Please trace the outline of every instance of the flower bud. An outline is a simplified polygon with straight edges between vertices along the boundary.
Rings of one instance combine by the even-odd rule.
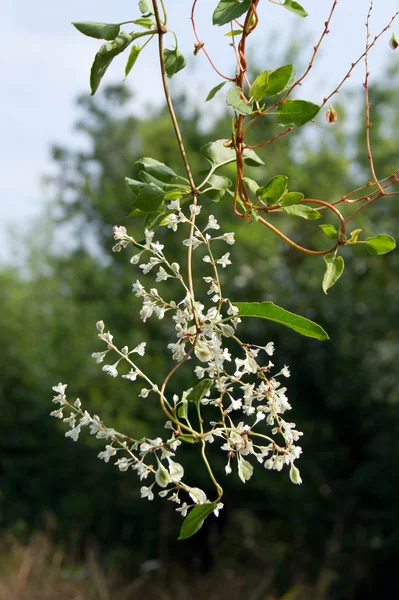
[[[194,352],[198,359],[202,362],[207,362],[211,359],[212,355],[208,345],[201,341],[198,341],[194,349]]]
[[[104,329],[105,326],[103,321],[98,321],[96,324],[96,328],[101,332],[99,333],[103,333]]]
[[[170,477],[173,482],[177,482],[181,481],[184,475],[184,470],[183,466],[176,462],[175,462],[169,458],[168,457],[169,467],[169,471]]]
[[[165,488],[171,481],[171,479],[168,471],[161,463],[157,457],[158,464],[158,468],[155,475],[155,479],[157,483],[160,487]]]
[[[301,484],[302,482],[299,469],[292,463],[291,466],[289,475],[291,480],[294,484]]]

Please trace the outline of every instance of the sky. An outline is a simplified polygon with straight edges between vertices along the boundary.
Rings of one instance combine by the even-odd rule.
[[[3,92],[0,96],[1,127],[3,142],[0,147],[0,262],[13,260],[8,239],[9,231],[23,230],[46,209],[46,196],[42,182],[43,176],[51,171],[50,148],[53,143],[78,146],[81,141],[72,127],[78,115],[75,103],[77,96],[89,90],[89,71],[94,56],[102,42],[82,35],[71,25],[71,21],[119,22],[137,18],[139,14],[134,3],[123,0],[70,0],[66,2],[19,0],[2,0],[0,7],[0,32],[2,43],[1,65]],[[365,22],[370,0],[339,0],[330,29],[315,67],[306,83],[301,89],[301,98],[316,102],[333,89],[347,71],[351,63],[365,50]],[[300,0],[310,15],[303,19],[265,0],[261,0],[259,11],[261,25],[249,44],[262,70],[280,66],[275,60],[290,40],[302,40],[305,46],[305,56],[309,56],[322,31],[333,0]],[[208,91],[221,80],[211,71],[203,54],[193,57],[193,38],[189,16],[191,3],[187,1],[165,0],[168,11],[168,26],[177,32],[180,50],[188,57],[188,69],[178,74],[172,82],[172,87],[186,85],[193,95],[193,101],[203,102]],[[159,105],[163,100],[157,67],[157,57],[154,43],[139,58],[126,85],[137,92],[132,109],[135,114],[142,114],[148,102]],[[199,0],[197,4],[197,28],[201,39],[220,70],[230,74],[234,63],[225,33],[228,29],[212,27],[211,16],[218,0]],[[370,53],[369,64],[371,79],[378,77],[393,58],[399,60],[399,49],[394,56],[388,44],[392,28]],[[378,34],[399,7],[399,0],[375,0],[371,28],[372,35]],[[112,63],[104,79],[104,83],[116,83],[122,81],[125,57]],[[351,86],[360,85],[364,76],[364,67],[361,63],[350,81]],[[271,32],[278,32],[279,38],[271,43]],[[399,34],[399,16],[393,30]],[[141,82],[139,91],[133,80]]]

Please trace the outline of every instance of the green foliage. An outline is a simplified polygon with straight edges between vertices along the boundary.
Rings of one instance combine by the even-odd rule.
[[[293,72],[294,65],[290,64],[278,68],[274,70],[266,70],[256,77],[250,88],[250,94],[255,100],[260,101],[266,96],[274,96],[281,93],[287,88]]]
[[[385,234],[381,234],[376,236],[367,238],[366,241],[367,245],[367,249],[370,254],[379,255],[385,254],[390,252],[396,248],[396,242],[393,237]]]
[[[213,14],[213,24],[220,26],[224,25],[238,18],[246,12],[251,4],[251,0],[220,0]]]
[[[205,101],[209,101],[214,98],[217,93],[225,86],[227,82],[225,81],[224,81],[219,84],[213,87],[208,94]]]
[[[168,77],[170,78],[186,66],[186,60],[177,47],[174,49],[165,49],[164,52],[165,69]]]
[[[320,109],[321,108],[314,103],[302,100],[288,100],[279,105],[277,109],[277,119],[279,124],[287,126],[301,126],[305,124],[316,117]]]
[[[285,213],[292,216],[298,216],[307,220],[312,220],[321,218],[321,213],[318,211],[308,206],[301,204],[296,204],[291,206],[284,206],[283,208]]]
[[[325,256],[324,259],[326,263],[326,271],[323,279],[322,286],[323,290],[326,295],[328,290],[335,284],[342,274],[344,270],[344,261],[342,257],[330,253]]]
[[[328,335],[322,327],[306,318],[295,314],[280,307],[269,301],[259,303],[257,302],[234,302],[234,304],[239,310],[239,317],[256,317],[273,321],[290,328],[302,335],[320,340],[324,340],[329,339]]]
[[[234,109],[238,114],[247,115],[252,114],[252,104],[244,101],[241,96],[241,88],[236,86],[237,87],[230,88],[227,93],[226,98],[226,104]]]
[[[115,39],[119,33],[120,29],[120,24],[112,24],[93,22],[73,22],[74,27],[79,31],[85,35],[91,37],[98,39],[102,39],[111,41]]]
[[[266,200],[266,202],[270,204],[277,204],[287,191],[287,187],[288,177],[279,175],[272,178],[265,186],[259,187],[256,191],[256,195],[262,200]]]
[[[179,540],[183,540],[188,538],[192,536],[200,530],[203,525],[206,518],[216,509],[217,503],[213,502],[199,505],[192,509],[183,522],[180,532]]]
[[[129,55],[128,60],[125,67],[125,79],[129,74],[131,70],[136,62],[142,48],[138,45],[133,45],[130,51]]]
[[[284,4],[282,6],[288,10],[299,16],[304,17],[308,16],[308,14],[304,8],[297,2],[294,0],[284,0]]]
[[[326,237],[330,239],[335,240],[338,238],[338,232],[335,226],[334,226],[330,224],[322,224],[318,226],[322,229],[322,230]]]

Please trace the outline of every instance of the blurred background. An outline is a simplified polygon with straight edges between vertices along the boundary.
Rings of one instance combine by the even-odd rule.
[[[94,99],[87,91],[90,62],[101,42],[81,36],[69,24],[71,20],[123,21],[133,17],[122,0],[58,4],[42,1],[39,12],[30,2],[5,0],[0,9],[0,20],[4,47],[3,68],[1,171],[0,310],[0,600],[65,600],[208,599],[289,600],[393,599],[399,596],[398,454],[399,252],[373,257],[356,247],[343,249],[347,268],[340,282],[325,296],[321,289],[325,261],[297,254],[259,226],[236,222],[228,200],[210,207],[226,231],[236,231],[237,244],[231,249],[233,263],[223,282],[225,294],[235,300],[270,300],[321,323],[332,339],[321,344],[270,324],[243,323],[242,338],[255,343],[276,342],[276,359],[291,366],[288,384],[293,419],[304,432],[300,464],[303,486],[293,486],[285,474],[259,470],[245,487],[234,474],[225,480],[226,510],[187,542],[176,542],[181,519],[166,502],[140,500],[138,479],[96,459],[103,445],[85,436],[76,444],[64,437],[65,427],[50,417],[53,384],[67,381],[71,398],[79,395],[88,411],[99,414],[108,425],[137,437],[163,432],[159,407],[137,397],[136,385],[107,377],[89,356],[101,349],[94,326],[100,318],[122,344],[132,345],[150,337],[152,349],[143,360],[163,374],[171,367],[170,354],[164,351],[170,335],[167,323],[149,320],[145,325],[136,316],[139,306],[130,288],[137,275],[127,253],[112,254],[112,226],[118,223],[139,234],[142,225],[128,218],[131,199],[123,177],[137,175],[136,159],[151,155],[181,173],[182,166],[162,99],[154,48],[142,54],[126,83],[122,85],[124,59],[116,59]],[[330,202],[370,180],[364,132],[364,67],[361,63],[345,91],[332,99],[340,119],[332,126],[321,114],[316,122],[259,151],[266,164],[263,173],[251,173],[264,183],[276,173],[289,175],[291,188]],[[229,137],[229,118],[222,97],[204,105],[207,93],[218,81],[201,55],[195,58],[187,8],[170,1],[169,23],[176,29],[189,66],[172,80],[171,86],[194,174],[206,166],[198,150],[209,140]],[[305,68],[332,3],[306,0],[309,17],[303,21],[274,5],[261,3],[262,31],[253,36],[250,52],[257,72],[293,61],[299,73]],[[372,143],[377,174],[382,178],[398,169],[398,55],[388,47],[389,32],[370,54]],[[300,97],[318,102],[334,88],[364,48],[368,2],[361,0],[353,8],[340,3],[311,79],[300,89]],[[223,30],[212,31],[210,16],[216,2],[205,0],[198,7],[198,30],[220,69],[230,73],[234,63]],[[366,236],[385,232],[396,237],[399,221],[397,199],[377,202],[353,221],[353,228],[363,228]],[[317,223],[282,224],[300,244],[316,248],[327,247]],[[371,34],[378,33],[398,8],[398,0],[376,3]],[[196,471],[205,490],[209,484],[191,447],[184,463],[188,471]],[[251,133],[254,145],[276,133],[273,126],[264,121]],[[176,384],[176,392],[191,385],[182,369]],[[214,457],[217,472],[224,478],[223,458]],[[172,259],[179,260],[178,244]],[[159,230],[160,240],[170,234]]]

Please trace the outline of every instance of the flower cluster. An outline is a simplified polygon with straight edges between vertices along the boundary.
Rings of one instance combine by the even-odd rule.
[[[131,290],[141,301],[140,318],[144,322],[153,317],[161,319],[168,315],[174,324],[175,339],[166,345],[176,363],[172,373],[184,363],[192,359],[193,386],[171,397],[166,388],[169,377],[161,384],[145,373],[138,363],[147,349],[144,341],[131,350],[126,346],[119,348],[101,320],[96,324],[100,340],[106,344],[106,350],[91,354],[97,363],[103,363],[109,353],[118,355],[115,363],[102,365],[103,372],[117,378],[120,363],[127,365],[129,370],[121,376],[133,382],[143,382],[140,397],[157,396],[166,418],[165,426],[172,433],[165,442],[161,438],[137,440],[106,427],[98,417],[82,410],[80,400],[71,405],[66,400],[64,384],[53,387],[57,395],[53,400],[61,406],[50,414],[70,425],[66,435],[76,441],[82,428],[87,426],[91,433],[110,442],[98,456],[106,462],[115,457],[115,465],[122,471],[134,469],[141,480],[151,478],[149,484],[141,487],[141,495],[151,501],[154,497],[154,486],[161,488],[158,495],[178,504],[177,511],[184,516],[191,507],[210,502],[201,488],[190,486],[183,481],[184,467],[174,459],[177,449],[186,442],[201,444],[204,461],[218,494],[213,507],[216,515],[221,507],[222,488],[216,480],[206,456],[206,446],[211,443],[220,444],[221,451],[226,453],[226,474],[231,474],[235,463],[240,480],[246,482],[252,476],[254,467],[250,461],[252,457],[267,469],[281,470],[287,465],[291,480],[298,485],[302,480],[295,463],[302,451],[296,443],[302,434],[293,422],[285,421],[285,413],[291,409],[281,378],[290,377],[289,367],[285,366],[273,374],[274,365],[270,359],[274,353],[273,341],[261,347],[244,343],[236,336],[240,321],[239,310],[222,292],[219,271],[231,264],[229,252],[219,257],[214,253],[214,242],[234,244],[234,233],[213,236],[208,232],[219,230],[220,226],[212,214],[202,230],[194,223],[202,208],[194,204],[189,207],[190,216],[185,216],[177,199],[167,206],[170,212],[165,223],[173,232],[183,223],[190,227],[190,236],[182,242],[191,254],[201,247],[206,251],[201,260],[211,269],[203,278],[208,306],[195,298],[192,283],[183,278],[180,265],[167,259],[163,245],[154,239],[154,232],[147,230],[142,244],[129,235],[125,227],[114,227],[115,252],[132,245],[136,250],[130,262],[141,270],[142,274],[155,276],[155,283],[161,283],[172,277],[180,284],[181,298],[167,299],[154,287],[144,285],[137,278]],[[212,406],[212,421],[205,418],[208,406]],[[63,417],[67,406],[71,411],[70,416]],[[181,501],[181,494],[186,494],[185,501]]]

